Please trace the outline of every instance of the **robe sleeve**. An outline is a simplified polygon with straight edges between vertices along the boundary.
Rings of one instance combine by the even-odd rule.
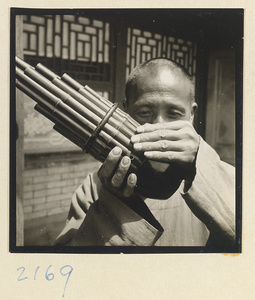
[[[130,246],[134,245],[139,246],[150,246],[154,245],[164,230],[151,213],[143,200],[138,197],[128,199],[129,203],[125,203],[102,188],[96,173],[88,176],[80,187],[76,191],[73,196],[70,210],[66,226],[57,238],[57,244],[75,246]],[[132,209],[136,206],[136,211]],[[141,212],[142,216],[136,212]]]
[[[235,242],[235,168],[220,160],[220,159],[216,152],[201,138],[196,160],[196,171],[195,176],[191,184],[187,187],[184,185],[182,196],[193,213],[206,225],[214,239],[222,246],[234,246]]]

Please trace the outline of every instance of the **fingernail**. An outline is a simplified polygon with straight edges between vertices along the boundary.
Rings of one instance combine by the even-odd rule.
[[[125,166],[127,166],[128,165],[130,161],[129,157],[125,156],[126,157],[123,157],[122,161],[122,165]]]
[[[144,155],[148,158],[153,158],[153,154],[150,152],[144,152]]]
[[[121,148],[117,147],[116,147],[112,150],[112,154],[116,156],[120,154],[121,152]]]
[[[132,173],[131,175],[130,173],[129,180],[130,183],[134,183],[136,180],[136,175]]]
[[[138,132],[136,133],[140,133],[144,132],[144,127],[142,126],[138,127],[137,127],[136,131]]]
[[[131,142],[134,143],[138,143],[140,141],[140,137],[136,135],[135,135],[131,137]]]
[[[141,150],[142,149],[142,145],[143,144],[138,143],[134,144],[134,149],[137,150]]]

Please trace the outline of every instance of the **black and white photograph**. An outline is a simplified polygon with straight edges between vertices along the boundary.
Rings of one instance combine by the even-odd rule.
[[[10,95],[10,252],[19,253],[223,253],[242,253],[242,131],[243,85],[243,37],[244,9],[47,9],[11,8]]]

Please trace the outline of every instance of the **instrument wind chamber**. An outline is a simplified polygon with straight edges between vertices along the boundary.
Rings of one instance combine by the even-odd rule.
[[[137,191],[143,195],[149,197],[155,197],[161,194],[163,199],[169,197],[169,188],[176,190],[176,186],[180,181],[179,177],[171,181],[163,179],[162,174],[156,174],[143,154],[136,154],[130,141],[131,136],[135,134],[137,128],[140,124],[133,119],[119,108],[117,103],[113,103],[102,97],[93,90],[87,86],[83,86],[66,74],[59,76],[41,64],[37,64],[35,68],[16,56],[16,87],[18,88],[36,102],[35,109],[54,123],[53,128],[72,142],[84,151],[88,153],[101,162],[104,162],[108,154],[115,146],[119,146],[122,150],[122,155],[131,157],[131,163],[130,172],[136,173],[138,177],[137,187]]]

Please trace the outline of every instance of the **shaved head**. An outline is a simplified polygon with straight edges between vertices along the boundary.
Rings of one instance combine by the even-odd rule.
[[[164,58],[155,58],[141,64],[136,67],[130,74],[126,82],[126,88],[125,92],[127,104],[129,103],[131,98],[136,94],[136,91],[139,85],[148,78],[151,78],[156,76],[160,76],[163,80],[167,80],[167,77],[164,78],[164,74],[171,72],[171,74],[177,78],[181,81],[185,81],[189,86],[190,92],[190,101],[193,102],[195,101],[195,91],[191,76],[185,68],[181,65],[168,59]],[[132,99],[133,101],[136,99]]]

